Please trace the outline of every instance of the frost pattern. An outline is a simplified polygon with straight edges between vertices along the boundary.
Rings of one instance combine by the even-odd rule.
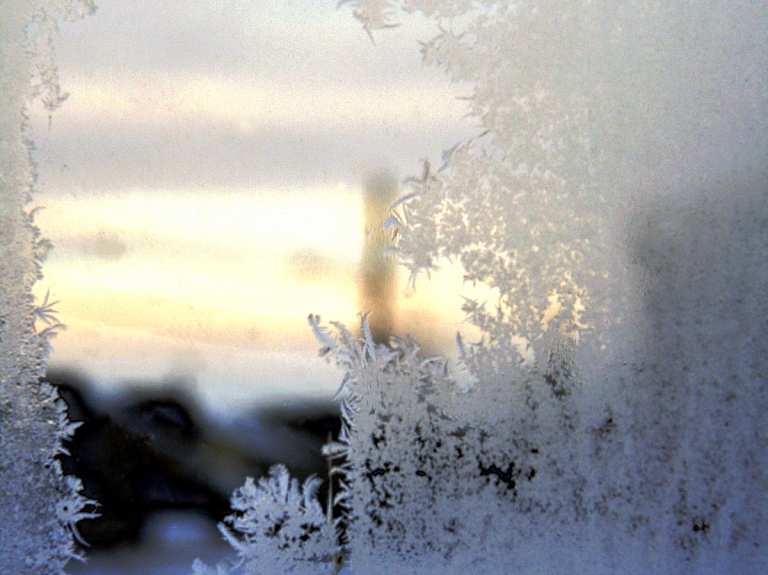
[[[226,518],[220,529],[225,538],[237,552],[238,562],[233,565],[222,563],[214,569],[197,560],[193,565],[193,575],[253,574],[267,571],[275,573],[317,574],[334,573],[337,564],[336,529],[333,520],[326,516],[316,498],[316,492],[320,482],[316,477],[309,477],[300,488],[298,480],[291,478],[287,469],[280,464],[270,468],[269,477],[259,479],[258,484],[251,478],[233,493],[231,504],[235,513]]]
[[[459,260],[468,282],[488,287],[490,301],[465,300],[466,319],[482,332],[481,341],[467,342],[457,333],[459,364],[451,369],[445,359],[424,357],[415,342],[395,338],[378,344],[363,314],[361,337],[334,321],[327,327],[313,314],[308,320],[325,354],[346,372],[338,394],[343,418],[340,438],[325,449],[342,481],[335,502],[344,555],[354,573],[630,573],[757,573],[767,569],[768,437],[760,420],[768,408],[766,239],[765,153],[755,151],[757,170],[737,166],[727,188],[694,172],[683,153],[709,133],[736,86],[749,85],[739,104],[768,133],[768,56],[762,39],[768,35],[767,15],[760,3],[559,1],[514,3],[491,0],[347,0],[367,34],[396,25],[399,12],[420,12],[438,22],[441,33],[423,46],[424,60],[443,66],[453,80],[474,83],[468,110],[481,124],[477,136],[447,151],[438,170],[425,163],[423,175],[406,180],[412,190],[393,204],[384,227],[412,280],[437,272],[443,259]],[[685,189],[671,200],[653,188]]]
[[[703,6],[689,2],[461,2],[362,0],[351,4],[368,32],[395,24],[398,10],[421,12],[439,22],[441,33],[423,46],[424,60],[442,65],[454,80],[474,83],[468,109],[481,125],[478,135],[446,152],[442,166],[409,180],[411,192],[394,204],[386,225],[412,281],[437,271],[443,258],[461,262],[466,281],[486,285],[492,295],[489,302],[467,300],[463,311],[484,337],[468,344],[458,335],[460,369],[471,374],[470,385],[462,385],[443,360],[421,358],[415,343],[393,340],[389,346],[374,345],[363,318],[363,338],[356,338],[340,323],[326,329],[314,315],[309,320],[320,342],[347,374],[341,388],[343,435],[328,451],[341,457],[350,563],[354,572],[607,573],[749,573],[765,570],[767,437],[758,415],[767,409],[765,264],[766,240],[765,156],[757,151],[757,172],[733,178],[728,189],[693,172],[684,153],[709,134],[737,85],[749,84],[754,97],[739,101],[766,130],[766,48],[752,40],[767,33],[765,8],[749,1]],[[642,198],[648,187],[683,188],[675,202]]]
[[[768,406],[765,381],[768,333],[764,255],[767,251],[765,169],[733,181],[733,189],[705,191],[629,209],[647,184],[645,156],[661,145],[672,151],[689,146],[698,118],[715,117],[716,106],[736,82],[757,73],[753,117],[765,127],[765,50],[740,32],[746,22],[766,37],[765,13],[754,3],[701,8],[689,2],[461,2],[362,0],[349,2],[367,32],[394,26],[398,7],[437,19],[442,33],[424,45],[425,60],[443,65],[454,80],[475,82],[469,110],[483,125],[478,136],[447,151],[440,169],[409,180],[413,191],[394,203],[385,226],[412,278],[436,272],[443,258],[460,260],[468,282],[485,284],[496,297],[492,304],[467,299],[463,311],[484,337],[468,344],[457,334],[460,363],[453,371],[442,358],[422,358],[416,343],[393,338],[388,345],[376,343],[363,314],[361,338],[334,321],[329,329],[313,314],[308,320],[323,349],[346,373],[339,391],[343,422],[339,441],[325,447],[343,481],[334,503],[341,508],[342,544],[354,573],[752,573],[766,570],[768,438],[760,421]],[[661,178],[679,178],[672,154],[650,167]],[[681,35],[680,30],[700,32],[711,45],[704,50]],[[751,57],[735,63],[729,55],[740,37]],[[709,85],[696,79],[704,71],[719,73]],[[664,114],[649,114],[655,105],[665,107]],[[688,186],[703,182],[689,175]]]
[[[23,574],[63,573],[68,559],[81,557],[74,540],[82,541],[77,530],[77,521],[94,517],[95,503],[81,495],[82,485],[77,478],[63,475],[57,456],[66,452],[61,442],[71,437],[78,425],[68,422],[65,404],[50,385],[41,383],[51,340],[62,326],[56,321],[54,303],[47,300],[35,307],[31,290],[34,283],[42,277],[41,265],[50,246],[34,225],[34,210],[27,209],[35,176],[30,160],[25,108],[35,98],[40,98],[51,113],[66,98],[59,88],[53,53],[53,42],[58,19],[79,17],[92,10],[90,2],[65,1],[61,2],[0,2],[0,55],[3,65],[0,88],[3,104],[0,114],[0,480],[4,488],[0,491],[0,572]]]
[[[336,499],[345,507],[346,542],[351,568],[355,573],[481,573],[512,572],[524,552],[534,552],[524,538],[556,530],[561,538],[581,529],[580,520],[587,516],[590,502],[586,500],[584,472],[573,458],[561,458],[562,451],[577,447],[570,432],[579,423],[572,406],[562,400],[573,384],[567,349],[551,361],[545,374],[533,373],[511,397],[508,380],[484,381],[486,391],[501,402],[489,409],[488,396],[463,392],[452,378],[444,358],[422,358],[416,343],[393,338],[390,346],[374,343],[364,315],[362,325],[363,337],[355,338],[342,324],[334,323],[332,332],[322,325],[316,315],[309,320],[324,349],[347,372],[339,392],[344,420],[338,443],[329,445],[327,451],[340,461],[336,471],[342,474],[342,491]],[[510,562],[503,568],[500,559]]]

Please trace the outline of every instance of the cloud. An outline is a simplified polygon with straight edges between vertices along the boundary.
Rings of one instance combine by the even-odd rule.
[[[334,264],[333,260],[329,257],[322,254],[310,247],[303,247],[290,252],[284,259],[289,276],[298,279],[303,282],[311,282],[318,281],[337,271],[338,266]]]
[[[75,179],[80,187],[106,191],[135,188],[223,186],[307,185],[322,184],[333,185],[341,181],[358,186],[366,170],[378,164],[392,165],[403,175],[420,172],[420,158],[429,157],[438,162],[443,149],[462,138],[476,133],[469,122],[450,121],[414,111],[399,118],[390,112],[379,117],[357,118],[350,113],[336,116],[331,105],[325,107],[328,118],[317,116],[287,119],[283,124],[273,119],[263,122],[257,117],[228,118],[200,113],[192,117],[169,115],[147,121],[127,115],[119,119],[109,115],[77,116],[64,109],[54,118],[51,132],[39,144],[40,153],[56,160],[40,163],[41,181],[51,188],[61,187],[66,180]],[[70,100],[77,101],[76,91]]]
[[[350,74],[380,77],[382,72],[399,73],[419,62],[417,39],[424,40],[436,34],[437,28],[429,20],[411,16],[398,30],[378,35],[376,47],[372,45],[358,23],[344,10],[336,10],[334,0],[287,2],[277,0],[259,1],[236,0],[225,2],[214,0],[161,3],[144,0],[118,1],[101,4],[95,14],[75,25],[63,25],[57,50],[64,74],[67,67],[93,74],[116,71],[127,77],[184,70],[193,74],[204,74],[216,71],[226,74],[237,72],[260,78],[331,77]],[[411,58],[391,57],[392,50]],[[378,65],[365,65],[366,60],[375,61]]]
[[[420,158],[439,160],[441,152],[463,138],[475,135],[479,129],[464,119],[467,104],[456,97],[469,93],[466,87],[452,85],[440,69],[422,66],[417,40],[434,36],[434,25],[409,17],[401,28],[378,35],[375,47],[349,13],[335,10],[334,2],[183,2],[167,4],[139,0],[101,5],[95,15],[74,26],[64,26],[57,46],[62,87],[72,95],[55,115],[49,132],[47,111],[40,110],[37,142],[43,161],[45,155],[56,160],[48,166],[41,160],[41,179],[53,188],[62,187],[61,169],[66,165],[81,187],[101,190],[179,186],[359,183],[366,169],[381,164],[393,165],[403,175],[420,172]]]
[[[96,234],[82,237],[75,242],[76,250],[81,256],[109,261],[119,260],[126,252],[126,246],[122,240],[115,234],[106,232],[102,230]]]
[[[255,79],[249,76],[216,74],[206,75],[176,71],[162,74],[155,73],[129,77],[110,75],[72,77],[66,85],[72,95],[62,113],[62,121],[84,124],[103,124],[117,129],[125,124],[138,125],[144,128],[202,123],[214,126],[229,125],[246,133],[261,129],[295,129],[308,126],[321,130],[332,130],[342,134],[364,125],[386,122],[394,129],[406,129],[415,123],[428,124],[453,122],[467,111],[465,104],[457,101],[458,91],[444,82],[414,78],[400,78],[398,82],[363,83],[350,76],[343,82],[335,82],[330,78],[309,79],[301,77]]]

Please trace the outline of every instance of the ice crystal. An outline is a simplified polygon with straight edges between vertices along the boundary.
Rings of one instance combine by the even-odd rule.
[[[194,575],[223,574],[254,574],[264,572],[265,568],[274,573],[318,574],[333,573],[336,569],[336,528],[334,522],[324,512],[316,498],[316,491],[320,483],[316,477],[309,477],[300,488],[297,478],[291,478],[287,469],[281,465],[271,467],[268,478],[260,478],[257,484],[252,478],[248,478],[243,486],[234,491],[231,502],[234,513],[226,518],[220,529],[225,538],[237,552],[238,560],[234,565],[222,563],[214,569],[197,560],[193,566]]]
[[[34,98],[40,98],[51,113],[65,98],[59,87],[53,55],[53,41],[58,19],[79,17],[93,8],[88,2],[67,1],[63,2],[0,2],[0,57],[3,67],[0,90],[4,101],[0,115],[0,298],[0,481],[3,487],[0,497],[0,569],[3,573],[26,574],[61,573],[68,560],[81,557],[74,542],[83,542],[77,530],[77,522],[95,516],[95,503],[81,495],[82,485],[78,479],[63,475],[57,455],[66,452],[61,442],[71,437],[77,426],[68,421],[64,403],[50,385],[41,382],[51,339],[62,326],[57,322],[53,305],[47,298],[38,306],[33,305],[32,286],[41,276],[41,264],[50,246],[34,225],[34,210],[28,211],[34,174],[30,160],[25,110]],[[36,332],[35,321],[45,326]]]
[[[383,28],[380,13],[391,26],[398,10],[420,11],[438,22],[441,33],[422,47],[425,60],[443,66],[453,80],[474,83],[468,111],[480,124],[477,135],[446,152],[443,165],[408,180],[412,189],[393,205],[386,226],[411,277],[438,272],[442,259],[459,260],[467,282],[484,284],[495,297],[491,302],[465,300],[466,318],[484,333],[480,341],[467,344],[458,336],[460,368],[472,375],[462,385],[442,360],[421,358],[412,344],[397,340],[380,347],[334,323],[335,335],[311,316],[312,329],[346,374],[340,393],[345,423],[336,453],[343,454],[350,562],[355,571],[538,573],[752,572],[765,566],[765,448],[768,440],[755,413],[768,407],[765,384],[765,288],[763,223],[766,215],[764,153],[750,166],[734,165],[730,188],[685,166],[690,149],[722,162],[722,152],[704,150],[691,134],[709,137],[733,86],[746,81],[760,102],[740,100],[752,120],[766,127],[765,48],[751,41],[766,31],[766,13],[748,1],[706,8],[686,2],[459,2],[360,0],[355,13],[369,31]],[[675,201],[645,198],[651,181],[679,191]],[[742,60],[728,57],[739,44]]]
[[[444,259],[460,261],[467,282],[486,285],[492,301],[465,299],[466,318],[483,334],[479,341],[467,342],[457,333],[458,365],[452,369],[444,358],[424,357],[410,339],[377,343],[363,314],[360,337],[341,324],[308,317],[324,356],[335,361],[345,374],[338,393],[342,416],[341,435],[324,449],[341,481],[334,503],[345,557],[354,573],[754,573],[766,570],[768,437],[760,420],[768,407],[765,261],[768,209],[765,195],[766,71],[766,13],[759,3],[737,2],[706,6],[688,2],[619,3],[604,1],[509,2],[490,0],[357,0],[349,3],[369,34],[396,25],[399,12],[420,12],[438,22],[440,33],[422,46],[424,59],[443,67],[453,80],[473,83],[468,112],[479,122],[478,135],[447,150],[437,171],[426,161],[422,175],[405,180],[411,189],[392,205],[384,226],[414,285],[419,275],[437,273]],[[728,184],[709,168],[725,154],[700,145],[700,139],[720,137],[720,146],[737,145],[713,130],[735,85],[744,85],[745,133],[759,123],[747,161],[719,168],[733,171]]]
[[[385,2],[371,2],[363,0],[339,0],[337,7],[348,5],[352,6],[353,16],[363,23],[363,27],[373,43],[374,40],[372,31],[395,27],[400,25],[393,21],[394,17],[394,7]]]
[[[512,551],[511,541],[526,530],[543,531],[556,524],[564,534],[585,510],[569,501],[575,489],[579,489],[577,466],[561,453],[574,442],[567,434],[576,421],[572,408],[562,404],[560,395],[574,385],[561,358],[553,361],[545,377],[531,376],[526,384],[529,403],[524,403],[525,390],[510,398],[508,392],[499,396],[500,404],[491,409],[460,388],[449,373],[445,359],[421,357],[416,343],[393,338],[390,345],[374,344],[364,316],[362,325],[363,337],[355,338],[339,323],[332,333],[321,325],[318,317],[310,316],[310,324],[346,375],[339,391],[343,420],[338,442],[327,449],[340,462],[336,470],[343,478],[337,500],[342,505],[351,570],[361,573],[448,573],[483,572],[498,568],[497,559]]]

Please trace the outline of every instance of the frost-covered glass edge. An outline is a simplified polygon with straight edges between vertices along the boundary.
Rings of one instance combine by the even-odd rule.
[[[65,565],[72,558],[83,558],[75,542],[80,539],[76,524],[82,519],[94,517],[95,503],[81,495],[82,483],[76,477],[63,475],[57,455],[67,452],[61,441],[72,436],[77,426],[68,421],[65,405],[53,387],[43,381],[51,340],[62,326],[56,321],[54,302],[46,300],[36,307],[32,293],[33,284],[42,277],[41,265],[50,246],[34,224],[35,210],[29,207],[36,174],[31,159],[32,142],[29,135],[27,109],[38,98],[51,114],[67,96],[60,91],[54,56],[54,41],[59,21],[81,18],[95,9],[90,0],[52,1],[20,1],[0,1],[0,201],[0,484],[4,485],[0,493],[0,572],[36,575],[64,572]]]

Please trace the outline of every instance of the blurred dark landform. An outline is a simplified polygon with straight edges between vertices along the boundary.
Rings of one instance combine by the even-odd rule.
[[[313,401],[265,405],[231,421],[210,421],[191,393],[174,386],[133,386],[117,399],[98,401],[87,378],[73,371],[51,371],[45,379],[57,386],[61,398],[67,403],[70,421],[82,423],[71,441],[64,443],[71,455],[60,456],[64,473],[78,476],[84,483],[84,495],[98,501],[100,518],[78,522],[79,531],[92,550],[109,549],[121,544],[138,544],[147,518],[156,512],[168,510],[193,510],[220,522],[230,511],[229,500],[233,490],[243,484],[246,478],[264,476],[271,465],[282,462],[299,481],[314,473],[324,481],[319,494],[322,503],[327,499],[327,463],[320,453],[330,434],[336,439],[340,425],[340,413],[336,403]]]

